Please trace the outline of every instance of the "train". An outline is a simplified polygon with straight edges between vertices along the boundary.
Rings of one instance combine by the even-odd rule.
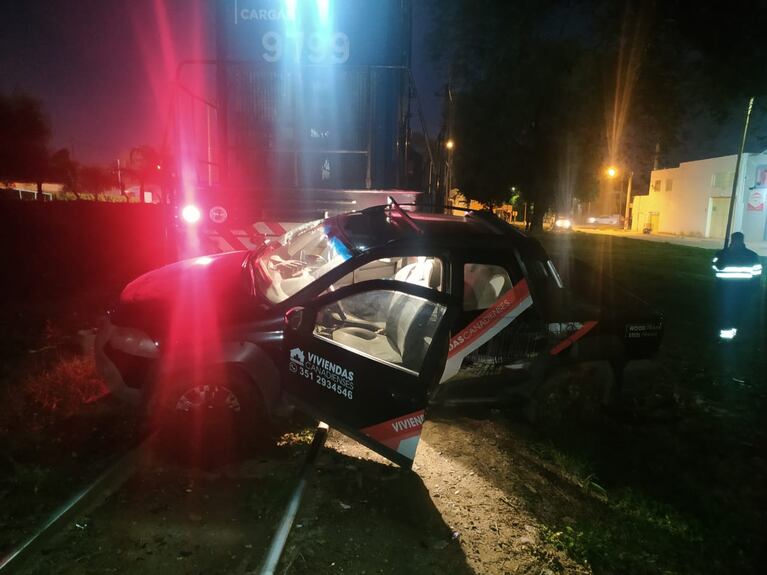
[[[423,176],[429,155],[411,146],[411,112],[414,89],[411,70],[412,0],[222,0],[215,3],[212,27],[216,58],[179,62],[175,83],[175,95],[162,154],[172,166],[170,202],[178,238],[179,257],[258,247],[266,238],[280,235],[298,223],[383,203],[391,196],[401,203],[418,203],[428,196],[430,182]]]

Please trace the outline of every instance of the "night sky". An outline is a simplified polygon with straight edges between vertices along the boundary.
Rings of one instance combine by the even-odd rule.
[[[213,56],[213,43],[209,35],[212,3],[200,0],[4,0],[0,4],[0,74],[5,92],[19,90],[41,99],[50,118],[52,131],[51,148],[69,147],[78,162],[107,164],[124,155],[131,147],[147,144],[159,147],[167,119],[171,83],[178,60]],[[682,130],[682,143],[678,150],[665,150],[667,163],[735,153],[742,127],[744,103],[733,106],[731,116],[722,124],[702,118],[693,118]],[[428,2],[415,0],[414,5],[413,70],[431,135],[435,136],[440,127],[442,98],[439,94],[443,82],[426,55],[424,36],[429,26]],[[760,151],[766,142],[767,116],[763,107],[758,107],[754,115],[748,151]]]
[[[52,131],[51,148],[69,147],[78,162],[107,164],[124,155],[132,147],[145,144],[159,146],[168,113],[170,86],[178,60],[215,56],[209,32],[212,28],[211,3],[197,0],[4,0],[0,4],[0,72],[4,92],[19,90],[39,98],[50,118]],[[425,3],[414,2],[413,64],[417,87],[422,96],[425,113],[433,136],[439,127],[441,100],[436,94],[440,87],[439,77],[426,58],[423,37],[428,24]]]

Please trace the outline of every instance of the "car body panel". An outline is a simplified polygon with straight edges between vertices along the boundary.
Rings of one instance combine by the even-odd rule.
[[[449,328],[456,310],[456,303],[447,295],[424,287],[397,281],[373,280],[355,284],[325,295],[303,308],[294,308],[288,313],[282,369],[284,390],[298,405],[389,459],[407,468],[412,465],[420,435],[428,399],[428,391],[441,376]],[[379,330],[367,329],[330,310],[336,309],[339,301],[372,296],[385,311],[385,327]],[[392,348],[390,357],[369,353],[377,338]],[[297,325],[291,327],[292,319],[300,315]],[[392,296],[388,302],[382,303],[386,293]],[[413,351],[421,343],[422,349]]]
[[[617,226],[621,224],[621,216],[618,214],[612,214],[610,215],[605,215],[591,216],[586,219],[586,221],[589,225],[602,226]]]
[[[320,223],[329,235],[345,244],[344,260],[279,302],[270,301],[259,289],[257,265],[276,250],[273,242],[251,252],[237,252],[179,262],[141,276],[128,285],[97,335],[96,363],[116,394],[131,398],[155,391],[176,372],[207,365],[231,365],[249,377],[272,412],[285,403],[299,406],[400,464],[410,466],[425,405],[448,400],[495,402],[529,392],[551,367],[600,355],[617,362],[633,355],[644,357],[656,351],[662,334],[662,316],[587,266],[563,264],[562,277],[539,242],[489,214],[472,212],[464,216],[406,212],[397,206],[381,206],[330,218]],[[387,330],[394,310],[384,306],[369,317],[363,317],[377,300],[354,299],[379,289],[445,307],[438,328],[418,349],[426,350],[424,370],[413,374],[396,365],[397,353],[410,353],[397,338],[411,327]],[[373,387],[351,401],[348,396],[326,397],[326,389],[301,387],[290,367],[293,348],[364,375]],[[299,307],[316,323],[318,310],[335,302],[339,307],[322,312],[346,323],[340,336],[363,347],[354,349],[286,328],[286,316]],[[411,395],[391,404],[392,395],[403,395],[398,383],[410,380]],[[390,293],[378,299],[394,306],[395,296]],[[479,295],[478,288],[490,285],[494,291]]]

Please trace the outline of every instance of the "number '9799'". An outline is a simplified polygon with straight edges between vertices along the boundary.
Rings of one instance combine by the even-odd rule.
[[[342,64],[349,60],[350,52],[350,43],[349,38],[346,34],[339,32],[325,35],[315,34],[306,35],[301,33],[283,35],[275,31],[268,31],[262,37],[262,45],[265,51],[261,56],[266,62],[273,63],[289,58],[298,63],[302,62],[304,58],[311,64]]]

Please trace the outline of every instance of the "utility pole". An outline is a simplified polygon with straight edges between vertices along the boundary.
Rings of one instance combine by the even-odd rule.
[[[736,201],[736,195],[738,183],[741,160],[745,145],[751,113],[754,101],[753,95],[749,100],[741,143],[737,157],[733,181],[725,235],[723,247],[725,250],[728,246],[734,208]]]
[[[632,170],[629,174],[627,185],[627,195],[625,208],[624,219],[624,230],[629,230],[629,220],[631,199],[632,185],[633,175],[634,175]]]
[[[119,157],[116,161],[117,167],[117,173],[118,185],[120,192],[121,196],[123,196],[127,200],[124,183],[123,184],[121,164]]]

